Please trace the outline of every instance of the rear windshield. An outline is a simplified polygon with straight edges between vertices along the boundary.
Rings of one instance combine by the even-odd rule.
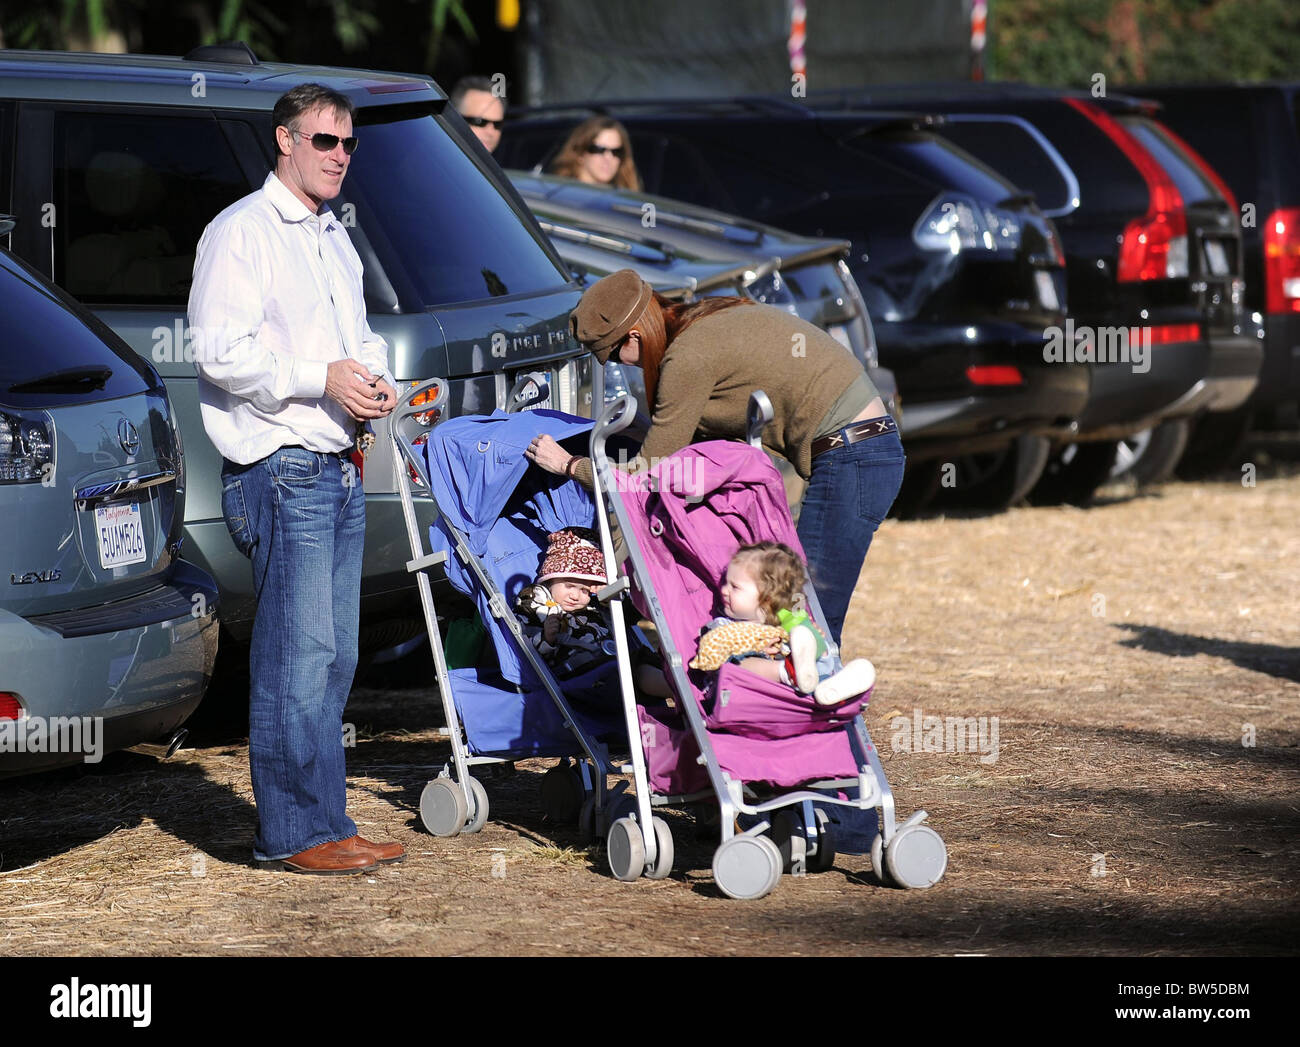
[[[358,115],[356,134],[360,141],[339,200],[331,205],[337,214],[349,203],[382,264],[395,279],[400,272],[423,308],[495,297],[556,290],[568,284],[568,277],[556,266],[521,216],[430,111],[418,115],[403,106],[400,118],[388,118],[386,111],[362,110]]]
[[[1257,200],[1259,172],[1257,157],[1259,148],[1255,139],[1251,109],[1237,92],[1204,91],[1163,97],[1165,106],[1160,119],[1202,155],[1223,177],[1239,201]]]
[[[7,252],[0,251],[0,313],[5,319],[5,336],[0,342],[0,403],[16,408],[50,407],[66,403],[108,399],[135,394],[159,384],[145,362],[107,331],[104,325]],[[12,389],[44,378],[44,390],[25,392]]]
[[[1170,140],[1158,124],[1146,118],[1128,116],[1119,118],[1121,122],[1155,158],[1171,176],[1186,204],[1192,204],[1223,201],[1222,195],[1183,149]]]
[[[874,148],[880,157],[905,170],[914,172],[946,188],[967,193],[982,201],[996,203],[1017,193],[1017,188],[994,170],[951,142],[930,133],[901,131],[858,136],[851,141],[861,148]]]
[[[941,130],[942,135],[973,155],[985,164],[1000,171],[1020,188],[1033,194],[1039,206],[1048,214],[1063,213],[1072,208],[1074,202],[1066,180],[1059,167],[1025,128],[1009,120],[955,117],[947,120]]]

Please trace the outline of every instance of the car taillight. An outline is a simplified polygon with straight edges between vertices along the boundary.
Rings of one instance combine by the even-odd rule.
[[[973,365],[966,368],[966,375],[972,384],[986,386],[1006,386],[1023,384],[1024,380],[1023,375],[1017,367],[1010,365]]]
[[[1266,306],[1267,313],[1300,312],[1300,208],[1285,208],[1273,211],[1269,216],[1264,227]]]
[[[1149,199],[1148,212],[1126,224],[1121,240],[1116,278],[1122,282],[1162,279],[1185,278],[1189,275],[1187,223],[1182,196],[1168,173],[1142,144],[1126,129],[1106,112],[1081,99],[1065,97],[1064,101],[1093,122],[1123,153],[1139,172],[1147,185]]]
[[[435,402],[439,395],[441,387],[433,384],[427,389],[409,398],[407,402],[412,408]],[[441,419],[441,409],[436,408],[413,416],[419,425],[431,428]],[[408,463],[406,467],[409,477],[417,487],[423,487],[424,483],[415,468]],[[427,443],[428,433],[422,433],[411,439],[412,446],[422,446]],[[417,388],[421,383],[412,382],[411,389]]]
[[[20,720],[24,714],[23,707],[15,694],[7,692],[0,692],[0,720]]]
[[[0,411],[0,484],[11,483],[39,482],[47,477],[53,467],[53,423],[45,413],[25,413],[10,411]]]
[[[435,385],[409,399],[409,405],[413,407],[420,406],[427,403],[433,403],[437,398],[440,390],[439,386]],[[441,414],[439,408],[416,415],[415,417],[419,424],[430,427],[440,420]],[[414,382],[412,386],[420,384]]]
[[[1198,341],[1201,336],[1201,325],[1196,322],[1187,324],[1157,325],[1150,327],[1150,340],[1152,345],[1167,344],[1178,342],[1185,342]]]
[[[1014,212],[979,203],[974,198],[961,194],[945,193],[936,198],[919,219],[913,230],[914,242],[924,250],[943,251],[955,255],[963,251],[1013,251],[1019,248],[1021,240],[1021,219]]]

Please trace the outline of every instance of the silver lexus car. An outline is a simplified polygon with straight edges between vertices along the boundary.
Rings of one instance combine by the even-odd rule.
[[[180,558],[185,479],[180,441],[167,393],[157,372],[92,314],[26,264],[0,248],[0,314],[6,318],[0,345],[0,776],[101,759],[106,752],[170,736],[199,704],[212,672],[217,646],[217,590],[211,576]],[[0,236],[13,224],[0,216]]]

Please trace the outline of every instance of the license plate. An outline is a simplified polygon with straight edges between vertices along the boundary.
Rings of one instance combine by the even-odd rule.
[[[1221,241],[1207,240],[1203,242],[1208,269],[1211,275],[1222,276],[1227,274],[1229,270],[1227,252]]]
[[[103,568],[119,567],[144,562],[147,558],[142,518],[139,503],[100,506],[95,509],[96,530],[100,563]]]
[[[1040,301],[1043,307],[1050,311],[1057,311],[1061,307],[1052,274],[1046,271],[1039,270],[1035,272],[1035,278]]]

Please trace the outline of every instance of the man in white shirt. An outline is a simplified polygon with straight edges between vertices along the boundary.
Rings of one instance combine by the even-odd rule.
[[[277,164],[260,189],[225,209],[207,226],[198,246],[189,306],[204,427],[223,460],[223,512],[235,543],[251,560],[258,601],[250,655],[250,767],[258,815],[254,858],[291,871],[325,875],[363,872],[405,856],[400,844],[364,841],[347,815],[342,717],[357,662],[360,580],[365,527],[364,493],[350,455],[360,426],[388,414],[397,405],[384,342],[366,323],[360,258],[326,202],[337,196],[358,142],[352,131],[353,106],[344,95],[317,84],[302,84],[278,99],[273,113]]]

